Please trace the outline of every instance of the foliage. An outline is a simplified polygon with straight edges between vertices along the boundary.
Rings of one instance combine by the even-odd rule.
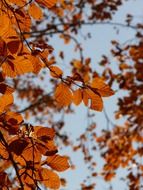
[[[126,181],[130,190],[137,190],[142,188],[141,183],[143,166],[140,160],[143,154],[142,146],[143,100],[142,96],[143,88],[143,75],[142,62],[143,58],[142,51],[143,47],[142,38],[142,22],[132,26],[133,19],[133,15],[127,15],[126,24],[112,23],[113,16],[124,2],[124,0],[95,1],[95,0],[66,1],[46,0],[0,0],[0,60],[1,64],[0,77],[0,183],[0,189],[4,190],[9,189],[15,190],[20,189],[27,190],[44,188],[59,189],[61,185],[65,186],[66,180],[58,176],[57,172],[62,172],[73,167],[69,157],[58,154],[58,147],[63,146],[71,146],[73,153],[80,150],[83,154],[85,163],[88,164],[91,174],[90,178],[96,178],[101,175],[105,181],[109,182],[116,176],[117,170],[121,167],[127,169]],[[91,25],[102,24],[116,25],[131,28],[136,32],[136,41],[133,43],[128,42],[121,44],[115,40],[112,41],[112,47],[111,52],[118,64],[118,68],[116,72],[107,56],[103,55],[100,65],[103,72],[99,73],[93,67],[91,58],[84,55],[84,48],[78,40],[81,28],[86,25],[91,26]],[[100,136],[96,134],[96,123],[92,122],[78,140],[78,146],[71,142],[71,137],[61,132],[64,126],[64,118],[56,121],[56,114],[70,114],[74,112],[74,105],[78,106],[82,104],[89,110],[97,111],[103,111],[108,124],[113,127],[101,131]],[[118,109],[115,114],[116,119],[123,117],[125,122],[122,126],[113,123],[108,116],[106,110],[103,109],[103,98],[114,95],[113,87],[117,85],[118,91],[125,91],[129,93],[118,99]],[[69,74],[60,67],[59,59],[64,62],[66,55],[64,51],[60,50],[58,57],[54,55],[54,50],[58,47],[52,47],[49,42],[56,35],[67,45],[73,44],[75,52],[79,54],[78,58],[73,57],[68,59],[70,63]],[[91,149],[95,155],[97,147],[101,152],[101,157],[104,161],[102,171],[95,172],[96,164]],[[86,190],[91,190],[97,188],[95,183],[86,184],[86,182],[81,184],[81,189]],[[137,166],[137,172],[133,171],[132,165]],[[91,147],[86,146],[88,141],[91,141]],[[88,114],[88,119],[92,118],[94,114]],[[88,39],[92,37],[89,32],[86,37]],[[32,118],[35,124],[29,124]],[[45,127],[40,126],[44,123]]]

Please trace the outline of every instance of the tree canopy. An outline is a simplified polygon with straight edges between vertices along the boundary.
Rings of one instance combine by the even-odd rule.
[[[116,176],[121,168],[126,171],[125,177],[120,179],[126,184],[129,190],[141,190],[143,187],[142,181],[143,175],[143,165],[142,160],[143,150],[142,146],[143,136],[142,126],[143,120],[143,51],[143,45],[142,36],[143,23],[140,19],[135,20],[134,15],[128,13],[123,23],[114,22],[114,16],[127,0],[79,0],[75,1],[71,0],[1,0],[0,5],[0,115],[0,189],[5,190],[19,190],[60,189],[66,185],[66,179],[59,176],[59,172],[63,172],[68,169],[74,169],[74,164],[69,155],[63,155],[59,153],[61,148],[63,153],[65,147],[70,147],[73,155],[78,151],[82,152],[84,161],[90,173],[80,186],[81,190],[91,190],[96,189],[96,180],[101,176],[103,181],[110,183]],[[80,36],[86,41],[92,38],[92,33],[89,28],[94,25],[109,25],[115,27],[120,27],[120,29],[114,28],[118,32],[123,28],[129,28],[135,31],[133,38],[123,43],[116,39],[112,39],[111,55],[116,61],[116,70],[109,55],[104,54],[98,64],[99,69],[95,69],[92,58],[84,53],[86,47],[79,41]],[[84,106],[87,110],[87,114],[88,126],[79,137],[77,142],[72,141],[72,136],[62,130],[66,128],[64,117],[75,113],[76,106]],[[116,98],[117,104],[114,121],[108,114],[108,110],[104,110],[104,98],[108,97],[107,102],[113,94]],[[97,131],[100,127],[93,118],[96,112],[103,112],[107,125],[106,129],[101,128],[100,135]],[[102,169],[97,172],[96,154],[102,161]],[[86,34],[82,35],[81,29],[87,25]],[[71,47],[71,53],[66,51],[67,46]],[[121,125],[117,124],[121,117],[123,121]],[[115,95],[119,92],[123,93],[119,96]],[[66,66],[61,67],[60,61]],[[53,40],[55,40],[55,45],[51,45]],[[57,48],[58,55],[54,54]],[[64,43],[64,47],[60,44]]]

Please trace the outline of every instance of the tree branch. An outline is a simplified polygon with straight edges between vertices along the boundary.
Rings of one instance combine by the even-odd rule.
[[[21,187],[21,190],[24,190],[24,186],[21,179],[18,171],[19,169],[13,158],[13,156],[10,150],[9,151],[9,147],[1,131],[0,132],[0,139],[3,143],[5,145],[6,149],[7,150],[9,154],[9,158],[15,170],[19,183]]]

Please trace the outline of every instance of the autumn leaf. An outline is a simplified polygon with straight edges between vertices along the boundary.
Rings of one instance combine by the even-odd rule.
[[[54,129],[46,127],[41,127],[37,129],[39,130],[35,131],[36,133],[36,135],[39,140],[47,142],[47,140],[53,140],[54,136],[55,136],[55,132]],[[34,130],[36,128],[35,126]]]
[[[48,156],[52,156],[58,152],[57,148],[54,142],[55,141],[49,140],[46,142],[45,142],[41,140],[37,139],[36,142],[36,146],[38,151],[43,155]]]
[[[44,65],[38,57],[39,56],[27,55],[27,59],[31,62],[29,63],[32,64],[33,68],[32,72],[35,74],[38,74],[40,71],[44,66]]]
[[[102,111],[103,107],[103,103],[102,99],[100,95],[93,92],[92,90],[88,89],[84,89],[83,92],[83,101],[85,105],[90,107],[92,109],[98,111]]]
[[[9,32],[10,22],[10,20],[6,14],[4,14],[1,10],[0,13],[0,18],[1,16],[0,23],[0,29],[1,27],[0,33],[0,37],[2,37],[2,38],[7,36]]]
[[[107,181],[111,181],[112,178],[115,177],[115,172],[108,172],[104,177],[105,180]]]
[[[9,108],[9,107],[13,102],[13,96],[10,94],[6,94],[0,97],[0,114],[1,114]]]
[[[14,112],[8,111],[5,116],[5,120],[6,120],[8,124],[13,125],[17,125],[23,122],[23,118],[21,114]]]
[[[28,190],[32,189],[29,187],[33,187],[31,186],[35,184],[34,179],[30,176],[34,175],[35,177],[35,172],[31,170],[33,169],[28,169],[22,168],[19,170],[19,174],[21,175],[21,180],[25,185],[24,186],[24,190]]]
[[[60,106],[69,106],[71,104],[72,100],[73,96],[72,98],[72,93],[70,89],[66,84],[62,83],[60,83],[57,87],[55,91],[55,98],[57,102]]]
[[[54,172],[45,168],[41,168],[40,172],[39,170],[40,175],[38,175],[42,177],[40,177],[40,181],[42,181],[44,185],[48,188],[54,189],[58,189],[60,186],[60,179],[58,175]]]
[[[7,151],[5,146],[1,143],[0,144],[0,156],[5,159],[8,159],[9,158],[9,154],[8,151]]]
[[[101,96],[106,97],[110,96],[114,94],[114,91],[108,86],[110,85],[105,84],[103,80],[101,78],[95,77],[92,81],[90,86],[94,89],[92,90],[94,90],[100,94]]]
[[[9,145],[9,150],[13,152],[17,155],[21,155],[24,149],[28,146],[28,142],[24,139],[16,139],[12,141]]]
[[[31,19],[28,13],[23,9],[16,9],[15,12],[15,17],[13,17],[12,21],[17,27],[19,29],[24,32],[29,32],[31,28]]]
[[[1,60],[3,58],[4,59],[7,55],[7,46],[6,42],[2,39],[0,39],[0,54]]]
[[[64,156],[56,155],[52,156],[51,156],[47,158],[47,162],[48,166],[49,166],[53,169],[60,172],[63,171],[67,170],[70,166],[68,162],[68,157]]]
[[[21,42],[20,41],[15,39],[16,40],[12,40],[7,43],[7,47],[11,54],[13,54],[17,53],[18,50]]]
[[[0,83],[0,93],[3,94],[10,94],[14,92],[14,89],[4,83]]]
[[[32,72],[33,70],[33,66],[31,62],[29,61],[31,60],[29,60],[23,56],[14,56],[16,57],[10,56],[8,60],[2,64],[2,68],[3,72],[6,76],[13,77],[17,77],[15,76],[20,75],[28,72]]]
[[[5,172],[0,172],[0,187],[4,186],[8,186],[7,187],[11,185],[9,184],[11,184],[7,173]]]
[[[75,105],[79,105],[81,103],[82,99],[82,90],[80,89],[78,89],[74,91],[73,94],[73,102]]]
[[[37,3],[31,3],[29,7],[29,13],[34,19],[38,20],[42,19],[43,15],[43,13],[41,9],[38,5],[35,4]]]
[[[49,66],[51,76],[55,78],[58,78],[62,76],[63,72],[59,67],[55,66]]]
[[[15,153],[17,153],[17,156],[16,155],[15,159],[20,165],[25,166],[27,162],[32,162],[36,165],[35,166],[37,165],[38,166],[41,160],[42,155],[40,153],[36,146],[34,146],[34,141],[32,144],[32,140],[30,143],[30,140],[25,138],[25,142],[21,145],[24,145],[21,147],[23,147],[21,155],[20,153],[19,155],[20,151],[21,150],[17,150],[17,152],[16,151],[15,149]]]
[[[8,0],[9,2],[15,4],[19,6],[24,6],[26,4],[27,0],[19,0],[21,1],[17,0]]]
[[[56,4],[57,0],[35,0],[37,3],[48,8],[51,8]]]

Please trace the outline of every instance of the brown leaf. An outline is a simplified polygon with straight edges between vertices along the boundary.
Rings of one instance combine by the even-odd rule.
[[[79,105],[81,103],[82,99],[82,90],[80,89],[78,89],[74,91],[73,94],[73,102],[75,105]]]
[[[56,189],[58,189],[60,186],[60,179],[58,175],[54,172],[45,168],[42,168],[39,173],[40,173],[40,179],[47,188]]]
[[[10,41],[7,43],[7,47],[10,52],[10,53],[14,54],[17,53],[18,50],[21,42],[18,40],[12,40],[14,41]]]
[[[17,139],[13,141],[9,144],[9,150],[13,152],[17,155],[21,155],[23,151],[28,145],[29,144],[26,140],[22,139]]]
[[[90,108],[97,111],[102,111],[103,107],[103,103],[102,99],[100,95],[93,92],[92,90],[88,89],[84,89],[83,94],[83,100],[86,106],[89,105]]]
[[[70,166],[68,162],[68,157],[64,156],[56,155],[52,156],[51,156],[47,158],[47,162],[48,166],[49,166],[53,169],[60,172],[63,171],[67,170]]]
[[[33,18],[37,20],[41,20],[43,16],[43,14],[41,8],[37,5],[35,4],[37,3],[31,3],[29,6],[29,13]]]
[[[57,87],[55,91],[55,98],[59,105],[62,106],[69,106],[71,104],[73,96],[72,98],[72,94],[70,89],[66,84],[62,83],[60,83]]]
[[[52,77],[57,78],[61,77],[63,73],[63,72],[59,67],[55,66],[51,66],[49,67],[50,69],[50,73]]]
[[[103,80],[101,78],[95,77],[92,82],[90,86],[94,89],[92,90],[96,89],[94,90],[97,91],[101,96],[106,97],[110,96],[114,94],[114,91],[108,86],[110,85],[105,84]]]
[[[55,4],[57,1],[58,0],[35,0],[37,3],[48,8],[52,8]]]
[[[36,135],[39,140],[47,142],[47,140],[53,140],[54,136],[55,136],[55,132],[53,128],[43,127],[41,127],[41,128],[37,130]]]
[[[0,114],[7,110],[9,106],[13,103],[13,96],[10,94],[6,94],[0,97]]]

